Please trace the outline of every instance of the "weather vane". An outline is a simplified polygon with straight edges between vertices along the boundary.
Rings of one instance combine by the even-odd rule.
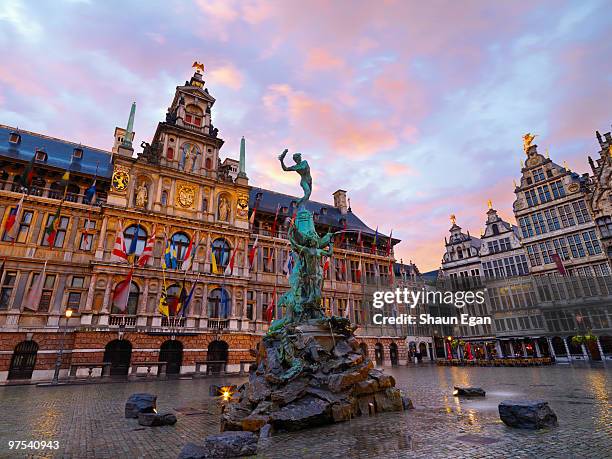
[[[194,68],[197,74],[203,74],[204,70],[204,64],[199,62],[200,61],[194,61],[193,65],[192,63],[192,68]]]

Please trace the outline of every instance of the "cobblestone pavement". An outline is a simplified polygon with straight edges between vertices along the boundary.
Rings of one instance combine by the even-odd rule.
[[[610,457],[612,449],[612,417],[610,407],[612,391],[612,369],[565,366],[533,368],[454,368],[425,365],[420,367],[402,367],[385,370],[395,376],[398,386],[410,395],[416,405],[416,410],[358,418],[349,422],[270,438],[260,450],[260,458],[395,458],[406,457],[429,458],[445,457],[460,458],[559,458]],[[200,379],[148,382],[78,385],[46,388],[32,386],[0,387],[0,457],[125,458],[175,458],[185,442],[201,442],[205,436],[218,432],[219,424],[213,401],[208,395],[208,386],[222,380]],[[536,432],[510,429],[498,419],[497,402],[510,398],[541,398],[547,400],[559,417],[559,427]],[[158,395],[158,410],[177,412],[178,422],[175,426],[151,428],[140,427],[136,420],[123,418],[124,402],[133,392],[151,392]],[[8,449],[8,440],[59,440],[60,448],[55,451],[17,453]],[[478,400],[459,400],[451,395],[454,384],[481,386],[487,391],[487,398]],[[230,382],[239,383],[241,379],[232,378]]]

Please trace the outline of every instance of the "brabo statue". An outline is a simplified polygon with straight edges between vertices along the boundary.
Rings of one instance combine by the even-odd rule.
[[[296,164],[288,168],[284,164],[285,151],[278,157],[284,170],[300,173],[304,197],[300,200],[296,215],[289,228],[288,235],[295,264],[289,280],[290,288],[278,301],[278,309],[284,309],[283,315],[273,321],[257,350],[257,362],[249,368],[249,381],[239,388],[237,398],[221,416],[221,430],[243,430],[258,431],[266,424],[276,431],[291,431],[329,423],[346,421],[355,416],[387,411],[399,411],[410,405],[404,400],[392,377],[374,369],[371,360],[363,352],[354,334],[355,328],[347,317],[325,316],[322,303],[323,269],[321,265],[322,256],[331,256],[333,252],[332,233],[320,237],[316,231],[312,214],[306,207],[313,186],[308,164],[300,155],[294,155]]]

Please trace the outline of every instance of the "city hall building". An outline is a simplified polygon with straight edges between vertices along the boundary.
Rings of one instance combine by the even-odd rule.
[[[169,374],[190,374],[199,369],[237,371],[254,358],[255,350],[268,325],[267,311],[288,288],[287,271],[291,269],[287,231],[297,201],[295,197],[251,186],[246,173],[244,140],[238,160],[219,157],[223,142],[212,122],[213,99],[198,69],[190,80],[177,87],[164,121],[160,122],[150,143],[133,146],[134,104],[126,128],[115,128],[113,150],[105,151],[0,124],[0,213],[2,217],[0,297],[0,380],[47,380],[59,376],[142,373],[163,368]],[[328,313],[350,317],[357,326],[362,349],[380,364],[403,364],[408,358],[407,336],[417,332],[403,327],[371,326],[371,292],[400,282],[416,286],[416,266],[394,264],[393,248],[398,242],[371,229],[352,212],[344,190],[335,192],[333,205],[309,201],[319,233],[336,232],[334,256],[325,263],[324,305]],[[160,314],[160,306],[181,297],[182,292],[191,292],[188,307],[169,315]],[[411,339],[433,358],[428,330],[418,330],[424,336]],[[127,258],[116,255],[127,250]],[[115,301],[125,293],[126,301]]]

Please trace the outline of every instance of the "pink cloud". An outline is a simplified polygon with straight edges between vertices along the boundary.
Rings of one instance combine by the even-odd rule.
[[[345,64],[343,60],[336,56],[333,56],[328,50],[321,48],[316,48],[308,51],[306,61],[304,66],[307,71],[319,71],[323,70],[327,71],[334,70],[338,70],[344,68]]]
[[[221,66],[216,66],[207,72],[212,85],[216,84],[226,86],[234,90],[238,90],[243,86],[244,76],[233,64],[226,64]]]

